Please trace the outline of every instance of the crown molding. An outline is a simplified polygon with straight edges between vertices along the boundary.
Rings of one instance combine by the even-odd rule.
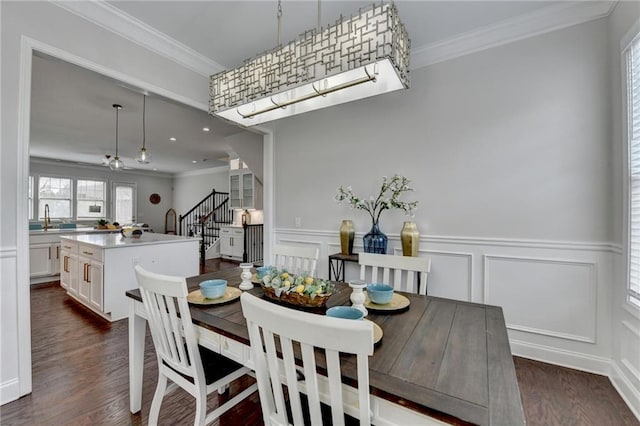
[[[608,16],[618,1],[604,1],[600,0],[557,4],[489,26],[448,39],[411,49],[411,69],[416,69],[509,43]],[[225,67],[104,1],[70,1],[50,0],[51,3],[179,64],[205,77],[225,70]]]
[[[583,2],[562,3],[546,7],[530,13],[502,21],[500,23],[465,33],[455,37],[412,49],[411,54],[411,68],[416,69],[484,50],[564,28],[598,19],[609,15],[618,1],[587,1]]]
[[[66,1],[50,0],[51,3],[93,23],[115,34],[135,43],[199,74],[208,78],[212,74],[224,71],[225,67],[161,32],[104,1]]]

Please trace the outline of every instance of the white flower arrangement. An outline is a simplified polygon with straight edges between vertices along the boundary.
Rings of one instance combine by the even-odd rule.
[[[393,209],[401,209],[406,215],[413,216],[417,207],[418,201],[406,202],[398,200],[405,192],[413,191],[413,188],[409,187],[410,180],[406,177],[395,174],[389,181],[385,175],[377,197],[370,196],[368,200],[360,198],[353,193],[351,186],[345,188],[342,186],[338,187],[335,199],[338,203],[347,202],[352,208],[366,211],[370,216],[374,224],[378,223],[381,214],[384,210]]]

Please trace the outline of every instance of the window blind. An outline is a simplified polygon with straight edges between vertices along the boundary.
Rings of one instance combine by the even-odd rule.
[[[640,306],[640,37],[636,37],[627,49],[626,53],[627,61],[628,125],[628,138],[629,180],[628,184],[629,192],[629,282],[628,293],[629,301]]]

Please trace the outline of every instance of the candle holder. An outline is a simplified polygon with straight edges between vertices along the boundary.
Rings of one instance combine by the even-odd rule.
[[[251,280],[252,275],[251,270],[252,266],[253,268],[253,263],[242,263],[239,265],[242,270],[241,276],[242,280],[241,284],[238,286],[242,290],[252,290],[254,286]]]
[[[366,286],[366,282],[359,280],[349,280],[349,286],[353,289],[350,297],[353,307],[359,310],[366,316],[368,315],[368,311],[364,305],[365,300],[365,296],[363,290]]]

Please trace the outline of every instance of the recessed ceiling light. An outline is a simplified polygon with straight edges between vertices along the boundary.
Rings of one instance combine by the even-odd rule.
[[[193,162],[194,164],[198,162],[197,160],[192,160],[192,164]]]
[[[170,137],[169,140],[171,141],[175,141],[178,140],[174,137]]]
[[[209,132],[210,130],[210,128],[208,127],[204,127],[201,129],[205,132]]]

